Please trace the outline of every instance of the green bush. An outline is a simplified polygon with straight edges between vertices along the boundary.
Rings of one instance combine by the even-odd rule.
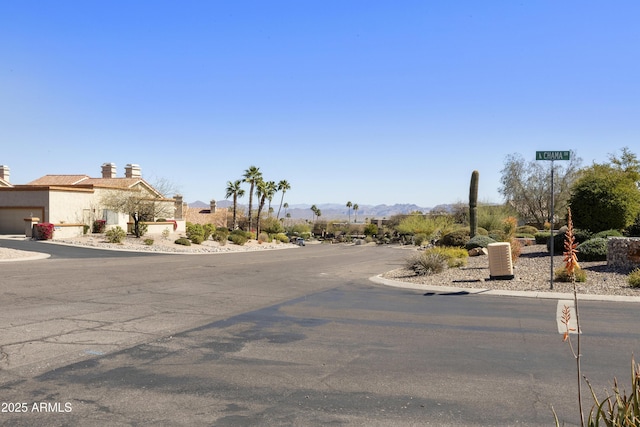
[[[204,240],[204,229],[202,225],[188,222],[186,224],[186,235],[189,240],[194,243],[199,244]]]
[[[231,242],[237,245],[243,246],[248,240],[245,234],[233,233],[231,233],[228,238]]]
[[[466,265],[468,257],[468,251],[465,249],[457,247],[432,247],[434,248],[427,249],[424,253],[429,253],[436,254],[444,258],[448,267],[450,268],[459,267]]]
[[[497,242],[502,242],[506,240],[507,238],[507,234],[502,230],[495,229],[489,231],[489,237],[491,238]]]
[[[146,239],[144,239],[144,244],[150,246],[154,244],[154,239],[148,238]]]
[[[145,235],[148,231],[148,226],[146,223],[140,222],[139,223],[138,229],[139,231],[139,236],[141,237]]]
[[[464,247],[466,243],[470,240],[470,232],[468,228],[463,228],[443,235],[441,239],[437,241],[438,246],[460,247]]]
[[[536,244],[547,244],[551,234],[549,231],[540,231],[542,232],[537,232],[534,236]]]
[[[445,257],[441,254],[433,252],[423,252],[423,253],[412,255],[406,262],[406,268],[413,271],[416,275],[421,276],[435,274],[442,272],[447,268],[447,262]]]
[[[627,279],[627,281],[630,287],[636,288],[640,288],[640,268],[635,268],[629,275]]]
[[[274,236],[274,238],[275,240],[280,242],[283,243],[288,243],[290,242],[290,238],[285,234],[283,233],[279,233]]]
[[[472,238],[466,243],[465,248],[468,250],[479,247],[486,248],[488,244],[497,242],[495,240],[487,236],[481,235],[477,235]]]
[[[175,244],[187,246],[191,246],[191,241],[186,238],[180,238],[174,241]]]
[[[217,242],[221,245],[225,245],[227,241],[230,231],[225,227],[218,227],[213,234],[212,239]]]
[[[418,234],[417,233],[414,237],[414,244],[417,246],[422,246],[423,243],[426,239],[427,241],[427,235],[422,233]]]
[[[622,233],[620,231],[613,229],[609,230],[606,230],[596,233],[591,237],[594,238],[598,238],[617,237],[623,237]]]
[[[111,243],[120,243],[124,240],[126,236],[126,232],[120,226],[116,226],[106,231],[105,236],[108,242]]]
[[[562,266],[554,271],[555,278],[553,279],[557,282],[571,282],[571,278],[566,269],[566,267]],[[584,270],[577,268],[574,270],[575,282],[586,282],[586,274]]]
[[[534,235],[538,233],[538,229],[535,227],[527,225],[523,226],[520,226],[516,228],[516,233],[519,234],[523,234]]]
[[[284,232],[284,227],[280,221],[274,217],[268,217],[261,220],[261,230],[269,234],[275,234],[279,233]]]
[[[271,240],[269,236],[266,232],[260,232],[260,233],[257,240],[260,242],[270,242]]]
[[[588,240],[582,243],[577,246],[577,255],[578,261],[607,261],[607,238],[597,237]]]
[[[203,236],[199,235],[192,235],[189,240],[193,243],[198,245],[202,243],[204,240]]]
[[[210,224],[206,224],[202,227],[203,229],[203,241],[205,241],[209,239],[216,230],[215,226],[214,225],[209,223]]]
[[[373,236],[378,234],[379,230],[378,231],[378,227],[376,224],[368,223],[370,224],[366,224],[364,228],[364,232],[365,236]]]
[[[562,231],[554,235],[554,254],[559,254],[564,252],[565,230],[561,229]],[[579,244],[585,242],[591,238],[591,234],[586,230],[574,229],[574,234],[575,242]],[[551,251],[550,250],[550,238],[547,242],[547,250]]]

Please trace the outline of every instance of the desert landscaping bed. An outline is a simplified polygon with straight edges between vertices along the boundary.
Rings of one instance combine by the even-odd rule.
[[[523,247],[521,255],[514,264],[514,280],[489,280],[489,272],[488,257],[483,255],[468,258],[467,266],[456,268],[450,268],[441,273],[424,276],[416,276],[412,271],[405,268],[396,269],[383,274],[383,278],[428,286],[448,286],[462,288],[471,288],[494,289],[515,291],[556,292],[565,293],[574,292],[571,283],[553,282],[554,290],[550,289],[550,258],[545,245],[532,245]],[[640,288],[631,288],[627,283],[627,276],[629,272],[610,268],[605,262],[581,262],[580,267],[588,274],[586,282],[578,283],[578,292],[582,294],[628,296],[640,296]],[[562,266],[562,255],[554,257],[554,269]]]

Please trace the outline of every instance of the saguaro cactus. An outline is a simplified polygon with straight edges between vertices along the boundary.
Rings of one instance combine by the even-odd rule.
[[[478,223],[477,212],[478,185],[479,179],[479,173],[476,169],[472,173],[471,177],[469,195],[469,208],[470,230],[470,237],[476,236]]]

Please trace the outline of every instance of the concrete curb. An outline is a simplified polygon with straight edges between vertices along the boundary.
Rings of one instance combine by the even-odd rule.
[[[495,290],[484,288],[462,288],[446,286],[429,286],[387,279],[378,275],[369,278],[372,282],[387,286],[408,289],[412,289],[439,294],[468,293],[468,294],[498,296],[519,297],[543,299],[573,299],[573,294],[569,293],[526,291]],[[640,303],[640,296],[619,296],[578,294],[578,300],[591,301],[601,301],[624,302]]]
[[[50,254],[35,252],[31,252],[29,253],[33,255],[26,255],[22,257],[19,257],[7,259],[0,259],[0,263],[5,262],[9,262],[28,261],[45,259],[50,258]]]

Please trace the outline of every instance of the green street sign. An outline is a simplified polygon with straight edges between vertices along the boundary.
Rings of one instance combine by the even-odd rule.
[[[559,160],[570,160],[570,151],[536,151],[536,160],[546,160],[550,161]]]

